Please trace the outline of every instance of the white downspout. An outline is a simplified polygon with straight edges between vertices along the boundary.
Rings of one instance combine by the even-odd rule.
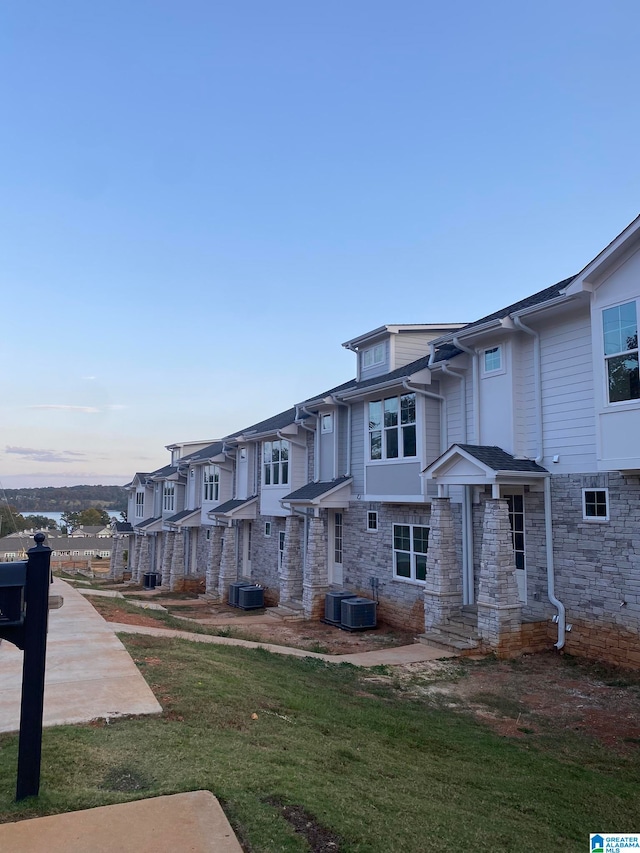
[[[541,379],[541,357],[540,338],[539,333],[524,324],[517,315],[512,318],[515,326],[527,334],[533,336],[534,340],[534,382],[536,411],[537,453],[535,460],[536,464],[541,464],[544,456],[543,447],[542,410]]]
[[[475,444],[479,446],[481,444],[480,427],[480,397],[479,374],[479,365],[478,354],[476,349],[465,347],[455,335],[452,340],[455,347],[472,356],[473,392],[474,426],[474,434]]]
[[[555,647],[559,650],[565,646],[565,630],[566,626],[565,613],[565,606],[555,595],[555,588],[552,519],[551,494],[551,481],[550,476],[545,478],[544,483],[545,536],[546,540],[547,582],[549,600],[558,611],[554,620],[558,626],[558,637]]]

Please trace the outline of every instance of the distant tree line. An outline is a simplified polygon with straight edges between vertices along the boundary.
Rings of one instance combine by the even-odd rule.
[[[20,513],[44,511],[65,511],[78,512],[94,507],[101,509],[106,507],[118,511],[126,511],[127,505],[127,492],[122,486],[86,485],[76,485],[78,486],[5,489],[6,501],[11,505],[19,508]]]
[[[63,533],[71,532],[81,526],[107,526],[111,520],[110,514],[103,509],[93,507],[77,512],[67,511],[62,514],[60,527],[54,520],[38,514],[30,514],[24,515],[17,510],[15,506],[4,504],[0,504],[0,538],[12,533],[38,529],[43,530],[55,531],[59,530]],[[121,518],[126,518],[125,513],[121,512]]]

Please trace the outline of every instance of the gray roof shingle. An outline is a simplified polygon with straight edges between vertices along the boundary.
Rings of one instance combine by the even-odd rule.
[[[246,499],[235,499],[227,501],[219,505],[210,511],[210,514],[224,514],[240,507],[256,499],[257,496],[252,496]]]
[[[546,469],[532,460],[516,458],[498,446],[480,446],[464,444],[455,445],[460,448],[481,462],[495,471],[503,471],[548,473]]]
[[[353,479],[347,475],[328,482],[315,482],[309,483],[285,496],[282,500],[287,502],[304,501],[312,500],[332,490],[338,486],[349,482]]]

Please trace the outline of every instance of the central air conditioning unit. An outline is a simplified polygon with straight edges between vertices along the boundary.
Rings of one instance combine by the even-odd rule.
[[[356,597],[354,593],[351,593],[345,590],[339,590],[326,593],[325,598],[325,613],[323,622],[338,626],[341,621],[341,602],[346,599]]]
[[[243,585],[238,591],[238,608],[245,610],[259,609],[264,608],[264,588],[257,585]]]
[[[243,587],[248,586],[252,586],[248,580],[242,581],[234,582],[229,585],[228,598],[228,604],[234,607],[238,607],[239,597],[239,590]]]
[[[341,618],[340,627],[345,630],[352,631],[371,629],[376,627],[376,602],[367,598],[359,597],[350,597],[341,601]]]

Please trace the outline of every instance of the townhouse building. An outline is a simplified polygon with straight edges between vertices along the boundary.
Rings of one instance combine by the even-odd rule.
[[[640,219],[635,221],[578,274],[471,323],[384,325],[344,343],[356,360],[355,379],[301,401],[288,410],[216,441],[169,445],[170,465],[149,474],[136,474],[130,486],[130,569],[134,579],[153,569],[173,590],[201,584],[213,598],[225,599],[230,583],[241,577],[264,585],[266,602],[312,618],[321,615],[326,591],[339,586],[379,600],[379,618],[430,640],[459,647],[477,646],[504,654],[554,647],[628,664],[640,665],[640,441],[640,383],[638,371],[637,319],[640,296]]]

